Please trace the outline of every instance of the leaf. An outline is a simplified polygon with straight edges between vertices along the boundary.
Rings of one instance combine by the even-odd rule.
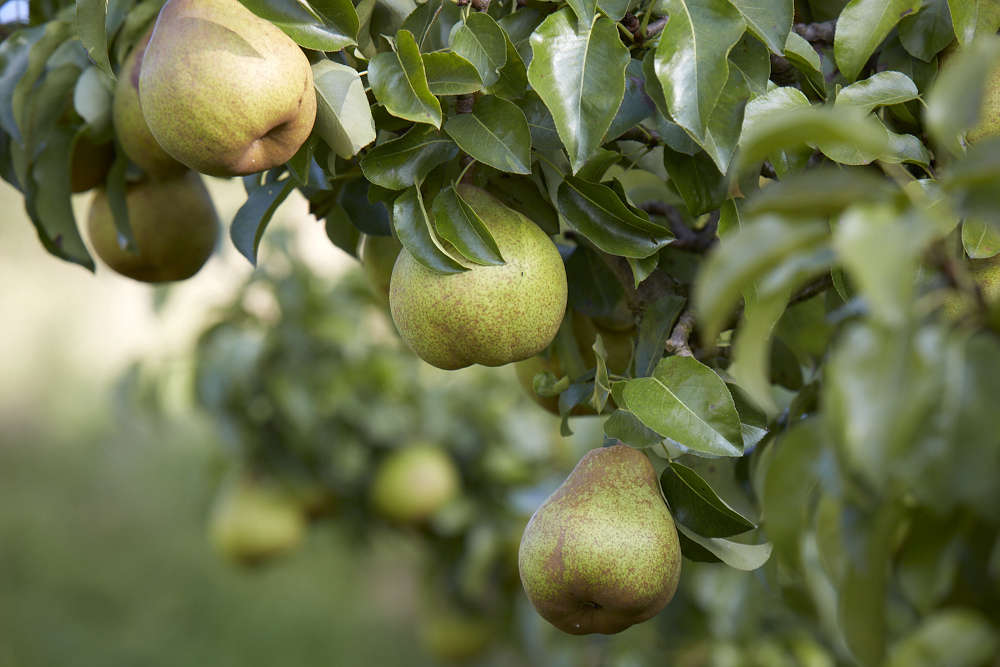
[[[749,198],[743,211],[748,216],[758,216],[765,213],[772,213],[788,217],[825,217],[836,215],[854,204],[869,202],[885,202],[894,196],[899,191],[884,178],[865,170],[847,169],[832,167],[822,167],[789,175],[780,181],[772,183],[756,192]]]
[[[802,74],[820,98],[826,98],[826,83],[820,58],[816,51],[809,42],[792,30],[788,36],[784,49],[784,55],[795,68]]]
[[[782,55],[784,51],[786,42],[792,27],[793,11],[793,0],[731,0],[732,4],[741,14],[746,22],[748,29],[776,55]]]
[[[319,51],[338,51],[347,46],[356,44],[360,23],[357,12],[350,0],[311,0],[308,4],[294,0],[241,0],[246,7],[259,16],[273,23],[302,47]]]
[[[531,36],[533,57],[528,70],[528,81],[551,113],[558,134],[569,155],[574,174],[601,144],[624,98],[625,86],[625,71],[630,59],[628,49],[621,43],[615,23],[605,18],[597,18],[589,27],[575,28],[572,11],[564,9],[548,16]]]
[[[967,219],[962,222],[962,241],[964,249],[970,258],[977,259],[989,258],[1000,254],[1000,229],[989,221],[975,219]]]
[[[670,16],[655,53],[654,64],[655,72],[664,94],[670,117],[700,143],[705,141],[710,117],[729,78],[728,54],[740,39],[746,28],[746,24],[738,11],[726,0],[664,0],[664,6]]]
[[[236,213],[230,226],[230,237],[235,247],[252,265],[256,266],[258,248],[264,233],[276,210],[292,191],[296,185],[294,179],[288,178],[284,180],[267,180],[261,185],[258,180],[260,174],[245,177],[244,182],[248,187],[248,198]]]
[[[412,34],[408,31],[402,30],[397,35],[395,51],[379,53],[369,64],[368,76],[372,91],[378,101],[383,104],[392,115],[419,123],[426,123],[441,128],[442,114],[440,103],[430,90],[422,58]]]
[[[755,96],[766,94],[769,87],[769,78],[771,71],[770,53],[768,47],[747,31],[730,52],[729,57],[730,68],[741,76],[750,92]]]
[[[999,643],[996,631],[989,621],[978,612],[970,609],[953,608],[938,611],[924,619],[910,634],[900,640],[892,647],[886,667],[930,667],[947,664],[951,667],[974,667],[989,663],[996,655]]]
[[[718,209],[728,197],[728,182],[715,163],[703,150],[692,156],[677,152],[665,146],[663,150],[663,163],[669,177],[669,183],[676,189],[683,199],[688,213],[693,217]]]
[[[80,0],[76,4],[76,27],[77,35],[84,46],[90,59],[108,76],[114,78],[108,54],[108,46],[107,31],[105,26],[107,10],[107,0]]]
[[[516,104],[494,96],[478,98],[471,113],[459,114],[451,117],[444,123],[444,130],[462,150],[475,159],[502,171],[521,174],[531,174],[531,136],[526,117]]]
[[[393,203],[392,220],[395,233],[405,251],[410,253],[418,262],[434,272],[445,274],[456,273],[468,270],[446,253],[434,237],[431,222],[427,215],[419,188],[415,186],[409,188],[397,197]]]
[[[604,423],[604,432],[606,437],[616,440],[637,448],[651,447],[661,443],[664,439],[660,435],[642,424],[636,416],[629,412],[622,410],[615,410]]]
[[[919,96],[919,92],[914,82],[904,73],[892,71],[876,73],[864,80],[856,82],[841,89],[838,93],[835,100],[835,107],[851,106],[863,110],[866,114],[879,107],[899,104],[915,99]]]
[[[110,131],[112,94],[105,75],[95,66],[90,66],[81,73],[75,84],[73,98],[74,108],[96,136]]]
[[[727,504],[695,470],[676,462],[671,462],[663,471],[660,480],[664,495],[670,507],[675,520],[702,536],[709,537],[726,537],[755,529],[755,525]]]
[[[454,158],[458,151],[457,146],[444,134],[429,127],[416,125],[400,137],[379,145],[368,151],[360,163],[363,174],[368,180],[377,185],[392,190],[399,190],[407,188],[422,181],[435,167]]]
[[[921,0],[852,0],[841,13],[837,21],[834,42],[834,56],[838,67],[849,82],[855,80],[870,57],[878,46],[903,17],[920,9]]]
[[[505,33],[507,55],[506,56],[506,64],[500,69],[498,81],[489,87],[488,93],[513,101],[522,98],[527,88],[528,84],[526,67],[522,58],[510,37]]]
[[[997,22],[1000,21],[1000,12],[996,11],[995,0],[947,0],[956,37],[959,43],[963,48],[972,44],[977,37],[995,34],[998,28]]]
[[[715,556],[724,563],[737,570],[750,571],[758,569],[768,561],[772,552],[772,545],[768,543],[751,545],[719,538],[711,538],[698,535],[681,524],[677,524],[677,528],[679,533]]]
[[[715,163],[720,172],[727,173],[741,135],[741,128],[750,91],[743,75],[734,68],[731,68],[728,79],[709,120],[704,139],[700,144]]]
[[[370,235],[387,236],[391,234],[392,227],[389,212],[386,205],[383,201],[373,201],[369,199],[370,184],[365,178],[358,178],[347,183],[343,186],[338,194],[337,201],[342,208],[352,224],[360,231]]]
[[[577,24],[583,30],[593,22],[597,8],[597,0],[567,0],[567,3],[577,17]]]
[[[440,237],[451,244],[465,258],[477,264],[486,265],[499,265],[505,262],[490,232],[472,207],[450,185],[435,197],[432,208],[436,229]]]
[[[433,52],[438,52],[448,48],[451,32],[455,25],[462,21],[462,13],[460,7],[455,3],[449,0],[431,0],[419,5],[404,21],[401,28],[407,30],[413,34],[419,49],[424,55],[426,66],[426,56]],[[440,53],[436,55],[457,55]]]
[[[661,360],[651,376],[614,383],[612,390],[617,406],[635,415],[645,426],[693,451],[714,456],[740,456],[742,452],[742,437],[739,418],[731,395],[722,379],[712,370],[691,357],[673,356]]]
[[[568,224],[604,251],[618,256],[640,258],[649,256],[668,244],[674,238],[670,231],[650,221],[647,214],[627,206],[612,189],[604,185],[587,182],[571,176],[565,179],[559,187],[557,201],[558,209]]]
[[[506,64],[507,54],[507,39],[504,32],[488,13],[472,12],[463,23],[458,25],[451,33],[451,50],[468,60],[477,69],[484,86],[491,86],[499,80],[499,70]]]
[[[924,0],[922,9],[916,13],[903,18],[899,25],[899,37],[903,46],[909,54],[926,62],[930,62],[935,56],[952,42],[955,35],[947,0]]]
[[[16,31],[0,43],[0,128],[18,142],[22,140],[21,133],[15,118],[13,99],[15,89],[28,67],[30,50],[46,32],[43,25]]]
[[[454,95],[469,94],[482,89],[482,81],[476,68],[467,60],[456,53],[444,52],[422,54],[422,57],[430,91],[435,95]]]
[[[664,355],[664,345],[677,319],[681,313],[686,302],[683,296],[668,293],[656,300],[643,311],[639,325],[638,338],[635,356],[635,373],[639,378],[651,375],[656,365]]]
[[[1000,39],[992,37],[980,39],[949,59],[928,94],[925,120],[928,132],[936,143],[956,155],[961,154],[963,150],[959,136],[977,123],[982,105],[985,83],[993,67],[1000,59]]]
[[[773,329],[786,307],[791,295],[791,288],[761,295],[751,288],[747,290],[743,315],[736,340],[732,347],[732,362],[728,371],[751,400],[770,417],[774,417],[779,411],[772,394],[769,378],[771,343]]]
[[[645,91],[645,87],[642,61],[631,58],[626,69],[626,86],[622,102],[607,132],[607,139],[617,138],[626,131],[655,113],[656,107]]]
[[[766,216],[723,238],[715,249],[708,256],[695,285],[693,302],[702,328],[703,341],[713,342],[724,326],[730,313],[746,286],[752,284],[786,258],[795,253],[805,253],[825,243],[828,235],[825,223],[815,222],[790,223],[779,218]]]
[[[328,60],[322,60],[312,66],[318,105],[316,119],[316,131],[336,154],[345,159],[351,158],[376,138],[375,125],[361,78],[353,68]]]

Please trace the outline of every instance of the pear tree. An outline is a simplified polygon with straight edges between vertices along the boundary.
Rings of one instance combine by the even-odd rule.
[[[5,0],[0,12],[0,176],[20,193],[44,250],[93,272],[94,254],[110,267],[139,280],[179,280],[195,274],[215,243],[215,220],[194,172],[243,179],[247,200],[228,224],[230,242],[254,265],[275,209],[298,191],[332,243],[362,260],[402,339],[422,361],[445,369],[516,364],[533,400],[557,415],[563,435],[596,420],[601,435],[562,487],[543,504],[521,537],[520,587],[502,589],[512,605],[526,593],[542,616],[569,633],[655,633],[678,664],[733,664],[983,665],[1000,652],[1000,525],[994,508],[1000,503],[1000,269],[1000,3],[993,0],[175,0]],[[493,482],[467,471],[505,449],[478,439],[461,446],[462,488],[484,499],[471,506],[454,496],[419,527],[448,563],[479,552],[502,509]],[[354,462],[388,455],[361,436],[302,449],[271,439],[243,463],[266,471],[278,459],[321,477],[318,461],[351,449]],[[239,392],[255,383],[230,363],[232,395],[204,394],[228,428],[252,440],[260,418]],[[271,366],[301,411],[329,399],[305,378]],[[203,363],[260,345],[259,331],[198,348]],[[72,195],[95,187],[88,245],[72,210]],[[556,487],[511,465],[507,481],[551,492]],[[371,492],[359,481],[350,493],[367,509]],[[425,401],[457,424],[464,415]],[[383,241],[390,259],[367,259]]]

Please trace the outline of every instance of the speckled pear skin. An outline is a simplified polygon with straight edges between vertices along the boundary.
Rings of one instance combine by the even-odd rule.
[[[1000,136],[1000,66],[995,66],[989,75],[986,82],[980,112],[980,117],[976,126],[967,133],[967,140],[972,143],[995,137]]]
[[[252,13],[237,0],[169,0],[162,8],[143,58],[139,82],[141,111],[156,141],[172,156],[194,170],[217,176],[236,176],[258,172],[282,164],[292,157],[312,131],[316,113],[316,100],[310,63],[300,48],[276,26]]]
[[[145,49],[152,34],[152,27],[136,44],[126,58],[119,73],[113,96],[112,115],[115,132],[122,148],[130,160],[154,178],[169,178],[182,174],[187,168],[164,151],[153,136],[142,114],[139,103],[139,78]]]
[[[544,349],[556,335],[565,311],[567,296],[567,280],[561,256],[551,239],[534,223],[479,188],[463,184],[458,186],[459,193],[476,212],[493,235],[506,264],[495,266],[465,264],[470,270],[454,274],[438,274],[420,264],[405,249],[400,253],[393,270],[390,286],[390,307],[393,319],[402,338],[423,360],[442,369],[453,370],[477,363],[487,366],[498,366],[528,358]]]
[[[677,588],[681,565],[681,551],[674,523],[661,494],[655,471],[645,454],[628,446],[618,445],[587,452],[563,484],[535,512],[525,529],[519,549],[519,571],[524,590],[539,613],[554,626],[570,634],[614,634],[656,615],[672,598]]]
[[[197,273],[213,252],[218,238],[218,222],[212,200],[199,175],[188,170],[182,177],[164,181],[147,180],[127,187],[126,200],[130,224],[138,251],[133,253],[119,247],[112,214],[105,189],[95,192],[88,218],[89,237],[96,253],[107,266],[118,273],[142,282],[164,282],[186,279]]]
[[[371,497],[374,508],[384,517],[401,522],[419,522],[427,519],[461,494],[461,478],[457,467],[446,451],[432,444],[418,443],[390,453],[377,468],[371,489]]]

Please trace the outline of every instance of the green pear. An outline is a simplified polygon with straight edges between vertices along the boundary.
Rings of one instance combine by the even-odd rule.
[[[310,63],[298,45],[273,24],[252,13],[237,0],[168,0],[158,15],[154,30],[144,54],[139,79],[139,96],[142,113],[156,141],[174,158],[197,171],[216,176],[234,176],[259,172],[283,164],[296,153],[312,131],[316,113],[316,100]]]
[[[127,186],[126,198],[129,222],[135,241],[136,253],[119,246],[118,235],[106,191],[102,188],[95,195],[89,212],[88,231],[95,252],[107,266],[122,275],[144,282],[162,282],[186,279],[197,273],[213,252],[218,236],[218,223],[211,198],[199,175],[190,171],[179,178],[163,181],[149,180]]]
[[[419,522],[427,519],[460,495],[461,483],[459,471],[448,453],[439,447],[427,444],[416,444],[392,452],[381,461],[376,471],[371,490],[371,499],[376,510],[384,517],[401,522]]]
[[[245,565],[255,565],[295,549],[302,541],[306,532],[306,519],[300,506],[293,497],[275,486],[256,482],[248,478],[239,478],[226,484],[221,488],[210,517],[209,526],[210,541],[219,554],[233,562]]]
[[[674,597],[681,568],[681,553],[675,525],[663,499],[655,471],[644,452],[623,445],[592,450],[583,457],[562,485],[538,508],[525,529],[519,549],[519,571],[525,592],[542,617],[569,634],[616,633],[654,616]]]
[[[979,120],[976,126],[967,133],[967,140],[972,143],[995,137],[1000,136],[1000,64],[992,69],[986,81],[981,104]]]
[[[469,660],[480,655],[486,650],[496,634],[496,627],[489,619],[479,615],[465,613],[460,610],[452,608],[434,611],[421,617],[419,637],[426,650],[437,659],[449,662],[460,662]]]
[[[367,280],[376,298],[386,306],[389,302],[390,281],[394,265],[402,247],[399,241],[393,236],[379,236],[363,234],[359,242],[358,251],[358,256]]]
[[[481,189],[459,184],[458,192],[476,212],[495,239],[505,264],[493,266],[466,264],[469,270],[452,274],[439,274],[423,266],[408,251],[401,252],[395,264],[390,283],[390,306],[393,319],[402,338],[422,359],[437,367],[450,370],[476,363],[488,366],[498,366],[528,358],[544,349],[554,337],[563,318],[567,296],[567,280],[561,256],[551,239],[535,224],[520,213],[509,208]]]
[[[78,193],[87,191],[103,183],[114,160],[114,150],[111,142],[95,143],[87,134],[83,134],[77,140],[73,147],[70,159],[70,178],[71,192]]]
[[[987,307],[996,308],[1000,303],[1000,255],[988,258],[968,260],[972,278],[977,283]],[[973,295],[966,291],[959,291],[951,290],[942,301],[942,313],[946,319],[955,320],[968,315],[975,311],[978,305]]]
[[[129,159],[154,178],[166,178],[182,174],[187,168],[164,151],[153,136],[141,112],[139,101],[139,79],[146,47],[152,34],[151,28],[128,54],[119,73],[113,96],[112,111],[113,125],[120,144]]]

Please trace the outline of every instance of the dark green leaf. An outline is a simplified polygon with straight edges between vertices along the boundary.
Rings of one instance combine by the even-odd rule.
[[[745,571],[755,570],[763,566],[769,559],[772,551],[771,543],[753,544],[746,544],[721,538],[713,538],[700,536],[681,524],[677,525],[678,532],[688,539],[712,554],[732,568]]]
[[[748,29],[776,55],[782,55],[792,25],[794,0],[731,0],[733,4],[743,17],[747,24]]]
[[[504,32],[489,15],[479,12],[472,12],[465,21],[451,32],[451,50],[468,60],[477,70],[484,86],[491,86],[498,81],[500,69],[507,63],[507,39]]]
[[[379,145],[369,151],[361,161],[360,166],[366,178],[373,183],[382,187],[393,190],[401,190],[420,182],[437,166],[455,157],[458,151],[457,146],[442,133],[426,126],[417,125],[401,137]]]
[[[430,91],[435,95],[457,95],[473,93],[481,89],[482,81],[476,68],[467,60],[456,53],[445,52],[426,53],[422,57]]]
[[[661,474],[660,481],[663,492],[676,520],[700,535],[707,537],[726,537],[755,529],[755,525],[728,505],[696,471],[676,462],[672,462]]]
[[[80,0],[76,4],[76,24],[77,34],[92,61],[104,72],[110,77],[114,77],[108,54],[108,40],[105,24],[108,5],[106,0]]]
[[[922,9],[915,14],[903,18],[899,25],[899,34],[900,40],[908,53],[926,62],[931,61],[936,55],[953,41],[955,35],[948,6],[947,0],[923,0]]]
[[[638,341],[635,356],[635,373],[637,377],[649,376],[664,354],[664,345],[670,333],[686,302],[684,297],[674,294],[666,294],[651,304],[643,311],[639,326]]]
[[[503,265],[504,260],[492,236],[478,215],[466,201],[451,186],[441,191],[435,198],[432,207],[436,231],[441,238],[451,244],[464,257],[475,264],[490,265]]]
[[[719,208],[728,196],[728,182],[711,158],[703,150],[691,156],[673,150],[665,146],[663,150],[663,162],[671,183],[681,196],[690,215],[694,217]]]
[[[294,0],[242,0],[247,7],[256,14],[273,23],[303,47],[320,51],[338,51],[345,47],[356,43],[360,24],[358,15],[350,0],[312,0],[308,5]]]
[[[501,171],[523,174],[531,174],[531,137],[529,128],[523,112],[513,103],[498,97],[489,96],[478,98],[471,113],[454,115],[444,125],[445,132],[470,156]]]
[[[392,115],[419,123],[427,123],[440,129],[442,114],[440,103],[430,90],[422,58],[412,33],[404,30],[397,33],[396,47],[394,51],[380,53],[369,63],[368,76],[372,91],[376,98]]]
[[[295,188],[295,179],[288,178],[284,180],[273,180],[250,188],[247,200],[236,213],[230,228],[230,236],[236,248],[251,264],[256,265],[258,248],[263,235],[277,208]],[[245,183],[255,182],[259,175],[245,178]]]
[[[852,0],[838,18],[834,43],[834,56],[841,73],[850,81],[856,79],[864,66],[877,47],[904,16],[920,9],[921,0]]]
[[[449,46],[450,34],[455,25],[461,22],[462,16],[460,7],[455,3],[449,0],[430,0],[417,7],[406,19],[401,28],[407,30],[412,33],[421,52],[426,56],[431,52],[441,51]]]
[[[405,252],[409,252],[419,262],[431,270],[442,274],[455,273],[467,270],[444,251],[434,234],[430,219],[428,218],[419,188],[414,186],[409,188],[395,199],[393,206],[392,221],[396,236],[403,246]]]

